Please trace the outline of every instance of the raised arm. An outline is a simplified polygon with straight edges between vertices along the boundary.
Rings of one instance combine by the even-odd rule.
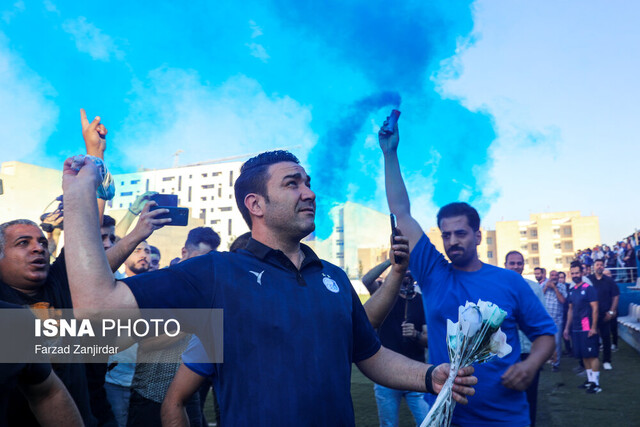
[[[392,269],[385,279],[384,283],[380,287],[364,304],[365,311],[370,322],[374,328],[378,328],[385,319],[391,310],[399,293],[399,290],[408,268],[409,262],[408,240],[405,236],[399,235],[395,237],[396,243],[392,246],[391,251],[394,256],[390,257],[392,260]]]
[[[148,191],[138,196],[132,204],[128,209],[123,218],[117,223],[115,231],[116,235],[121,238],[125,236],[131,225],[137,216],[140,215],[143,209],[146,205],[152,195],[157,194],[157,192],[153,191]]]
[[[155,230],[170,221],[169,219],[156,219],[156,217],[169,211],[165,209],[157,209],[153,211],[149,210],[151,206],[155,205],[155,202],[148,202],[143,208],[138,221],[134,229],[106,251],[109,264],[112,271],[115,272],[142,241],[146,240]]]
[[[384,126],[379,133],[379,143],[383,153],[385,168],[385,185],[388,204],[391,213],[395,214],[397,218],[398,226],[409,239],[409,247],[411,251],[422,236],[423,231],[419,224],[411,215],[409,197],[401,174],[397,152],[399,141],[399,133],[397,123],[392,134],[384,131]]]
[[[65,238],[66,266],[75,314],[79,318],[98,317],[103,309],[117,308],[126,309],[134,309],[138,307],[132,292],[124,283],[115,281],[104,250],[101,243],[98,209],[96,198],[96,190],[98,183],[98,170],[91,160],[85,159],[84,164],[78,173],[71,168],[71,158],[64,163],[63,178],[63,187],[65,206]]]

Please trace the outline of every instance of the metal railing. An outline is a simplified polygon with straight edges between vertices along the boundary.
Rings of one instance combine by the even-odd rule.
[[[620,267],[616,268],[606,268],[612,272],[612,278],[618,283],[635,283],[637,279],[638,275],[638,271],[636,267]]]

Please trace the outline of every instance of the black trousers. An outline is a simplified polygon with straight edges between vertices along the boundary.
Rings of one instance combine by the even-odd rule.
[[[611,363],[611,321],[605,321],[603,317],[599,317],[598,322],[598,333],[601,337],[603,348],[603,354],[602,363],[607,363],[605,362]]]

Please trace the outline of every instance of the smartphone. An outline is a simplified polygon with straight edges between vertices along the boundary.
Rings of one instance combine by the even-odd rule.
[[[383,128],[384,132],[387,133],[393,133],[396,124],[398,120],[401,113],[399,110],[393,109],[387,119],[387,123]]]
[[[394,214],[390,214],[390,218],[392,237],[392,243],[393,241],[393,240],[397,234],[397,224],[396,217]]]
[[[149,199],[156,202],[158,206],[165,207],[178,207],[178,196],[171,194],[153,194]]]
[[[171,218],[171,222],[163,225],[168,226],[187,226],[188,222],[188,208],[169,206],[154,206],[149,209],[152,211],[159,209],[167,209],[170,211],[167,213],[158,215],[154,218],[160,219],[167,218]]]

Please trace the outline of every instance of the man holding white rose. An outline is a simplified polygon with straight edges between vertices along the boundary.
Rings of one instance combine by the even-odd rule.
[[[453,425],[530,426],[528,406],[524,391],[542,364],[552,355],[554,344],[555,324],[531,289],[517,273],[483,263],[478,259],[477,248],[481,241],[480,220],[477,211],[466,203],[452,203],[440,209],[437,217],[446,254],[451,262],[447,261],[429,240],[416,220],[411,216],[409,199],[400,170],[397,152],[399,138],[397,124],[392,132],[386,132],[383,127],[379,133],[379,142],[384,155],[386,192],[390,211],[396,215],[399,227],[409,239],[411,254],[411,270],[422,287],[425,309],[430,336],[429,360],[436,364],[449,361],[446,340],[446,319],[457,320],[458,306],[480,300],[492,302],[508,313],[501,327],[514,351],[502,358],[494,358],[490,362],[476,366],[475,374],[478,378],[477,391],[466,406],[455,406]],[[530,357],[520,362],[520,348],[517,331],[519,327],[532,342]],[[428,403],[433,403],[431,396],[427,396]]]

